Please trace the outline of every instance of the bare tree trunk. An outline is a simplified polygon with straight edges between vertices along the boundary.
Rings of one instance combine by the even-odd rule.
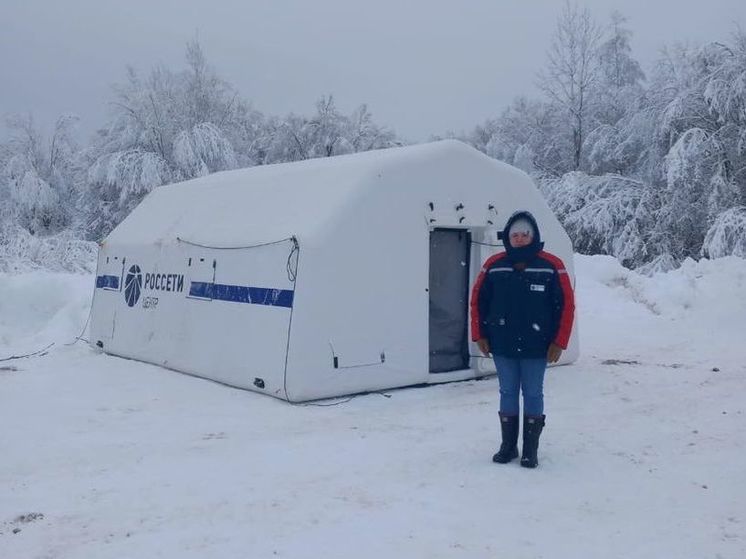
[[[599,75],[598,48],[601,38],[601,30],[586,7],[581,10],[575,5],[567,2],[559,18],[548,56],[546,67],[539,75],[539,86],[552,102],[567,114],[570,128],[571,145],[569,150],[572,155],[571,168],[579,169],[582,159],[582,146],[587,126],[587,119],[589,95]]]

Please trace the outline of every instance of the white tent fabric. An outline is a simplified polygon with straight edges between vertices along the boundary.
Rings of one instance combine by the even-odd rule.
[[[433,374],[429,367],[430,237],[434,229],[463,232],[474,242],[455,266],[468,267],[469,283],[473,282],[484,259],[499,249],[496,234],[513,212],[523,208],[535,214],[548,250],[562,258],[574,279],[571,242],[527,174],[490,158],[458,141],[450,141],[226,172],[156,189],[110,234],[101,247],[90,339],[109,353],[137,359],[292,401],[299,401],[416,384],[474,378],[495,372],[489,360],[474,357],[461,369]],[[574,361],[578,353],[576,334],[562,362]],[[457,292],[457,305],[468,305],[468,296]]]

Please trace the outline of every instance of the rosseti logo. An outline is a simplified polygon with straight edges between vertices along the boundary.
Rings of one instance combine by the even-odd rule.
[[[132,307],[137,304],[141,294],[142,288],[142,275],[140,267],[136,265],[132,265],[128,272],[125,280],[124,293],[126,302],[128,306]]]

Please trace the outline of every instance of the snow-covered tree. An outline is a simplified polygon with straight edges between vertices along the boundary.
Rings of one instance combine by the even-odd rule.
[[[592,93],[599,79],[600,72],[598,47],[602,36],[601,30],[586,7],[582,9],[567,1],[559,18],[548,53],[546,66],[539,74],[539,85],[549,100],[563,112],[567,120],[566,129],[563,134],[567,139],[573,169],[580,169],[583,146],[591,117]]]
[[[598,46],[598,77],[590,104],[594,119],[601,124],[614,126],[631,110],[636,109],[635,104],[643,92],[644,73],[639,63],[632,55],[631,42],[632,32],[624,26],[626,19],[620,12],[613,11],[605,40]]]
[[[548,201],[560,218],[564,226],[573,240],[576,251],[587,254],[609,254],[615,256],[627,266],[637,266],[656,254],[656,248],[650,246],[649,233],[653,220],[646,202],[646,189],[643,183],[620,175],[606,174],[602,176],[593,176],[580,172],[571,172],[558,179],[545,180],[540,183]]]
[[[542,176],[556,177],[572,169],[561,136],[558,130],[564,123],[563,119],[558,117],[556,110],[548,103],[532,100],[525,97],[519,97],[496,119],[488,120],[483,126],[478,126],[466,140],[489,156],[514,165],[530,173]]]
[[[89,216],[88,229],[90,237],[99,238],[120,221],[152,189],[160,185],[237,167],[239,161],[229,137],[244,137],[246,130],[239,119],[251,113],[234,91],[207,63],[197,40],[189,42],[186,48],[187,69],[178,73],[161,66],[155,68],[143,79],[133,68],[128,69],[125,83],[115,86],[115,99],[111,102],[112,118],[108,126],[101,130],[87,154],[90,160],[86,204]]]
[[[746,177],[742,177],[746,162],[740,140],[746,130],[746,119],[743,115],[743,97],[739,98],[740,83],[746,75],[746,52],[743,48],[743,35],[737,35],[734,47],[712,43],[696,49],[678,47],[664,58],[656,73],[656,85],[666,87],[670,98],[662,108],[659,120],[659,148],[666,151],[664,168],[665,173],[657,228],[666,230],[672,240],[672,255],[679,260],[687,256],[697,256],[702,249],[706,234],[721,213],[744,202],[742,195]]]
[[[45,136],[35,124],[32,117],[14,115],[7,122],[11,139],[0,147],[0,271],[11,272],[38,268],[73,271],[92,271],[95,260],[95,245],[81,241],[78,221],[79,181],[81,175],[80,152],[71,132],[78,118],[67,114],[57,119],[49,136]]]
[[[713,42],[698,47],[680,43],[664,50],[646,80],[639,64],[631,55],[631,35],[622,16],[615,13],[603,40],[596,41],[596,30],[589,14],[568,4],[560,17],[542,82],[545,101],[520,98],[499,116],[476,128],[467,139],[484,153],[524,169],[534,176],[580,251],[614,254],[628,265],[661,270],[692,256],[739,253],[743,242],[742,209],[746,204],[746,35],[739,30],[728,43]],[[568,129],[573,141],[583,137],[580,152],[577,143],[568,141]],[[572,146],[577,160],[569,156],[568,144]],[[584,172],[567,173],[579,165]]]
[[[376,124],[373,120],[373,116],[366,104],[362,104],[352,112],[348,118],[345,127],[345,136],[347,141],[351,147],[353,152],[361,152],[392,147],[401,145],[401,141],[397,139],[396,134],[390,129]]]
[[[731,206],[735,203],[746,206],[746,33],[740,31],[733,36],[733,44],[729,46],[717,44],[718,49],[723,53],[718,67],[708,77],[705,82],[703,95],[710,110],[715,116],[719,126],[716,135],[717,149],[716,153],[718,177],[716,185],[719,191],[718,195],[717,210]],[[732,200],[737,195],[737,201]]]
[[[3,187],[0,191],[0,198],[4,198],[4,220],[23,228],[31,234],[43,236],[56,233],[73,224],[77,194],[75,180],[77,148],[71,132],[78,118],[72,115],[64,115],[57,119],[50,137],[45,139],[30,116],[12,115],[8,120],[7,125],[11,133],[11,138],[4,148],[2,176]]]
[[[729,209],[719,214],[705,236],[702,248],[702,254],[707,257],[714,258],[730,255],[746,258],[746,206],[738,206]]]
[[[333,96],[329,95],[317,101],[315,114],[309,118],[291,113],[283,119],[271,118],[267,125],[269,142],[267,149],[266,163],[294,161],[320,157],[324,157],[391,147],[398,143],[393,132],[374,123],[366,105],[359,106],[350,116],[343,115],[336,107]]]
[[[292,114],[284,118],[266,117],[251,107],[207,62],[201,46],[196,40],[186,44],[186,69],[178,73],[159,65],[144,78],[134,69],[128,69],[125,82],[115,85],[111,121],[98,132],[93,144],[84,154],[88,169],[84,202],[88,218],[87,231],[90,238],[101,238],[129,213],[149,191],[161,185],[201,176],[225,169],[330,156],[391,146],[395,141],[395,134],[375,124],[366,106],[361,106],[349,117],[338,112],[332,96],[323,97],[316,103],[316,112],[311,118]]]
[[[614,12],[604,40],[598,48],[598,77],[589,96],[589,112],[591,125],[584,141],[582,167],[594,174],[611,173],[627,175],[633,173],[640,156],[640,145],[634,137],[638,123],[634,117],[642,111],[644,99],[643,81],[645,76],[638,61],[631,55],[631,31],[623,27],[626,20],[619,12]]]

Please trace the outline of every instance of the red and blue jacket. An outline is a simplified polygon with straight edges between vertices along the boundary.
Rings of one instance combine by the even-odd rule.
[[[472,337],[474,341],[484,337],[489,340],[491,354],[512,358],[535,358],[546,357],[549,346],[552,342],[564,350],[568,346],[574,319],[574,296],[568,272],[561,259],[540,249],[544,245],[538,244],[539,251],[522,255],[518,265],[510,250],[492,256],[484,264],[473,287],[471,301]]]

